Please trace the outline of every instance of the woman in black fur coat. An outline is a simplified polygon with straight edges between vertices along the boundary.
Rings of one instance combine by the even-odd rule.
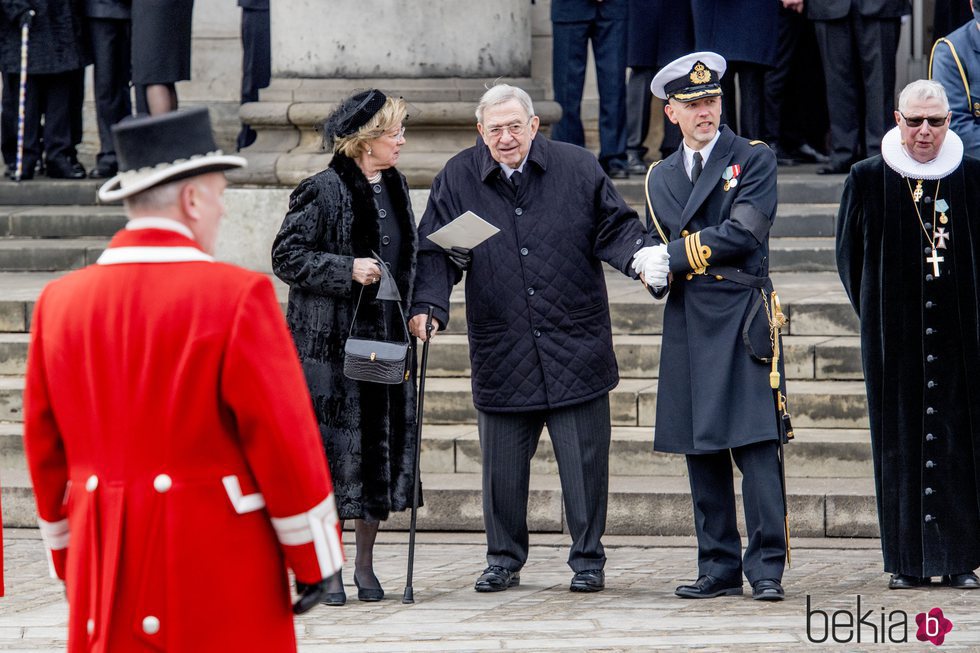
[[[290,196],[289,210],[272,247],[273,272],[290,286],[287,317],[306,375],[331,472],[340,520],[355,519],[356,550],[354,580],[360,601],[379,601],[385,596],[373,569],[373,548],[380,521],[410,506],[412,497],[412,468],[415,456],[415,390],[412,380],[397,385],[357,382],[343,376],[344,352],[359,295],[363,294],[355,330],[360,337],[397,341],[405,337],[396,304],[375,300],[381,272],[370,252],[377,252],[395,277],[405,312],[411,303],[417,236],[406,178],[394,168],[405,140],[402,122],[408,115],[402,98],[389,98],[376,89],[352,95],[324,121],[323,132],[326,147],[333,147],[334,155],[327,169],[301,182]],[[325,603],[340,606],[347,600],[339,573]]]

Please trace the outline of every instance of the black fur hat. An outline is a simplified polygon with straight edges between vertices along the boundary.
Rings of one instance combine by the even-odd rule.
[[[340,104],[325,120],[321,126],[324,143],[327,148],[332,148],[334,141],[338,138],[349,136],[368,123],[371,119],[385,104],[387,97],[383,92],[377,89],[370,89],[353,94],[344,100]]]

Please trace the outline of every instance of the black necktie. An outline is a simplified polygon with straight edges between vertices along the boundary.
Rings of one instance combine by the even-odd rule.
[[[516,170],[511,174],[510,180],[516,188],[521,185],[521,179],[522,173]]]
[[[691,178],[692,184],[696,184],[697,181],[703,169],[702,155],[698,152],[693,153],[693,166],[691,172]]]

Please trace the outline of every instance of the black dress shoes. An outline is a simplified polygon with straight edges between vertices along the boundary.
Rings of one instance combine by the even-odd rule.
[[[54,179],[83,179],[87,176],[84,168],[78,163],[64,157],[62,158],[49,159],[46,161],[47,177]]]
[[[720,596],[738,595],[742,595],[743,591],[742,583],[738,581],[724,581],[707,575],[703,575],[692,585],[684,585],[680,586],[675,589],[675,595],[684,598],[699,599],[712,598]]]
[[[791,153],[792,157],[799,162],[806,163],[817,163],[824,164],[829,162],[829,157],[826,155],[821,153],[806,142],[795,151]]]
[[[960,589],[980,589],[980,580],[976,574],[972,572],[962,573],[942,576],[942,585]]]
[[[90,170],[87,176],[92,179],[107,179],[116,175],[118,171],[118,166],[114,163],[98,162],[95,167]]]
[[[765,601],[781,601],[785,599],[785,594],[780,582],[774,579],[765,579],[754,582],[753,587],[752,598],[756,600]]]
[[[520,571],[512,571],[497,565],[492,565],[487,567],[475,583],[474,589],[478,592],[493,592],[502,591],[520,584]]]
[[[629,173],[626,167],[620,167],[610,167],[607,173],[610,179],[629,179]]]
[[[575,573],[570,584],[570,591],[575,592],[595,592],[602,591],[605,586],[604,570],[599,569],[580,571]]]
[[[927,578],[922,578],[914,576],[902,574],[893,574],[890,579],[888,585],[888,589],[896,590],[899,589],[913,589],[929,585],[931,579]]]
[[[628,155],[627,170],[630,175],[642,176],[646,174],[648,167],[639,154],[635,152],[629,152]]]
[[[358,599],[363,602],[377,602],[383,600],[385,595],[383,588],[380,587],[380,585],[376,588],[365,588],[361,586],[357,576],[357,572],[355,570],[354,577],[354,583],[358,591]]]

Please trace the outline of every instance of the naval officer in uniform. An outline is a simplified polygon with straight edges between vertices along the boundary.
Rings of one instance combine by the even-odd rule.
[[[768,236],[776,211],[776,159],[766,144],[741,138],[721,123],[721,80],[727,64],[719,54],[700,52],[681,57],[664,67],[652,80],[652,93],[666,101],[665,115],[682,130],[682,147],[647,171],[648,218],[663,241],[658,253],[640,257],[634,266],[657,296],[666,296],[654,450],[686,454],[698,541],[699,577],[695,583],[678,587],[675,594],[686,599],[743,594],[743,572],[752,585],[753,599],[782,601],[784,593],[780,583],[786,556],[786,543],[775,402],[769,382],[773,352],[769,316],[775,302],[768,274]],[[737,527],[732,458],[742,473],[748,544],[743,556]]]

